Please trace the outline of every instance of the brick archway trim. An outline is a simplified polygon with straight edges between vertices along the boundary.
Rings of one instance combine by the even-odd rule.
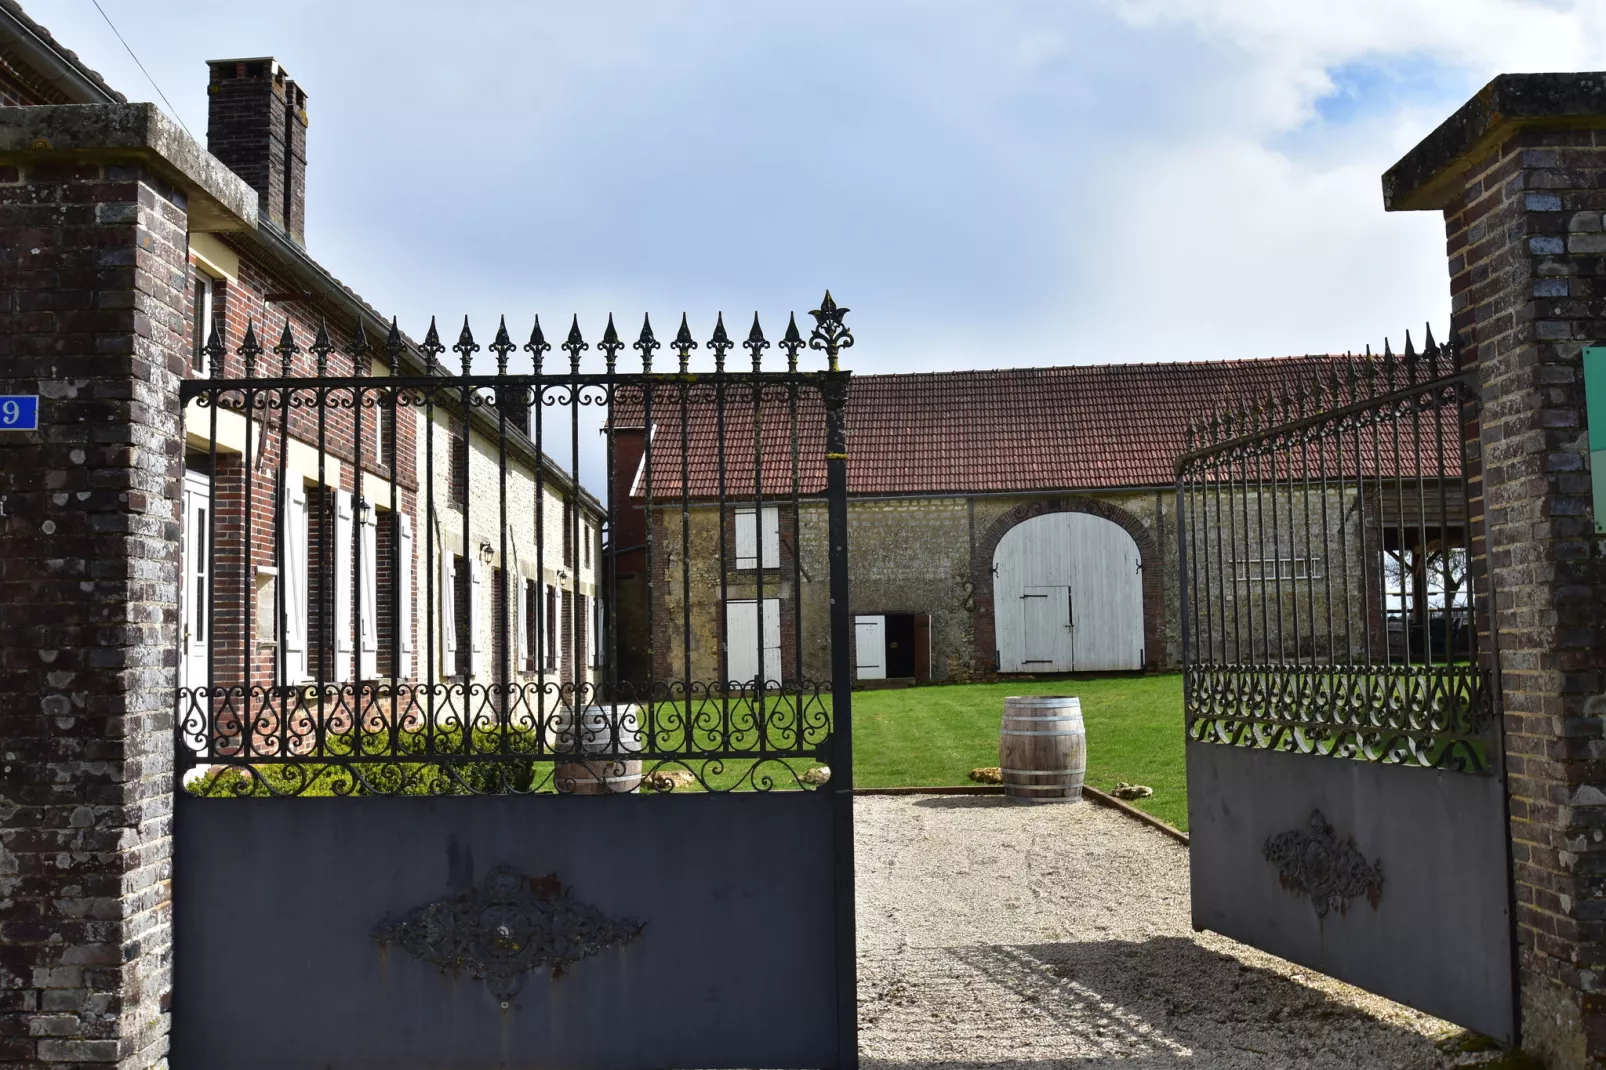
[[[1087,513],[1115,522],[1132,537],[1137,546],[1142,567],[1142,586],[1145,669],[1155,665],[1162,652],[1163,575],[1158,547],[1150,530],[1132,514],[1112,503],[1082,496],[1065,496],[1022,503],[997,518],[976,542],[971,563],[971,573],[974,595],[973,627],[975,675],[996,676],[996,627],[994,605],[993,558],[999,543],[1007,532],[1025,521],[1047,514],[1061,512]]]

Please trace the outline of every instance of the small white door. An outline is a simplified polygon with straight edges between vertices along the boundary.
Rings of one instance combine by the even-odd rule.
[[[732,686],[746,688],[753,687],[759,672],[760,646],[762,642],[762,659],[765,687],[776,687],[781,681],[780,599],[770,598],[763,602],[763,635],[759,636],[759,621],[757,603],[753,600],[734,600],[727,603],[727,680]]]
[[[856,675],[858,679],[886,679],[885,617],[877,615],[861,615],[855,617]]]
[[[1071,592],[1069,587],[1053,586],[1027,586],[1021,594],[1021,664],[1024,672],[1051,672],[1070,671],[1073,667],[1073,633],[1070,605]]]
[[[182,550],[183,590],[182,596],[183,634],[181,665],[181,686],[193,688],[207,686],[207,654],[211,638],[211,598],[208,548],[211,479],[202,474],[185,471],[183,494],[184,521]]]

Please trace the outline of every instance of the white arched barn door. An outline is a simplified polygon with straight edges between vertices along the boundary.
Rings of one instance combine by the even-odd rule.
[[[997,547],[993,559],[995,628],[1001,673],[1129,670],[1143,668],[1143,610],[1141,564],[1137,544],[1124,529],[1112,521],[1086,513],[1056,512],[1030,518],[1006,532]]]

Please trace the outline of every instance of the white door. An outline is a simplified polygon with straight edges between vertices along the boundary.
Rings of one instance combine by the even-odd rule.
[[[1090,514],[1060,511],[1031,518],[1006,533],[994,554],[994,596],[995,626],[1000,672],[1108,671],[1143,667],[1143,615],[1140,561],[1135,541],[1116,523]]]
[[[856,675],[858,679],[886,679],[885,617],[876,615],[861,615],[855,617]]]
[[[181,657],[181,686],[194,688],[207,686],[207,653],[211,638],[211,600],[208,546],[211,480],[205,475],[186,471],[184,480],[183,497],[184,520],[182,549],[183,589],[182,593],[183,635]]]
[[[1070,586],[1027,586],[1021,594],[1021,638],[1020,642],[1022,671],[1054,672],[1071,671],[1074,666],[1073,633],[1070,612]]]
[[[763,636],[759,636],[757,603],[753,600],[733,600],[727,603],[727,682],[734,686],[746,688],[754,686],[759,670],[761,641],[764,679],[767,687],[778,686],[781,680],[780,606],[778,598],[768,598],[763,603]]]

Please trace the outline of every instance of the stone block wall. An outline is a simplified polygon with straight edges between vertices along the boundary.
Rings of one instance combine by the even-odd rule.
[[[155,1066],[165,1060],[170,962],[170,846],[181,456],[178,378],[185,373],[187,197],[145,166],[133,163],[39,162],[0,165],[0,392],[42,394],[40,431],[7,433],[0,441],[0,705],[7,727],[0,782],[0,1066]]]
[[[853,614],[920,613],[929,617],[932,682],[957,682],[993,678],[996,662],[992,633],[991,555],[1003,533],[1029,517],[1060,508],[1082,509],[1113,517],[1135,535],[1146,567],[1144,581],[1148,668],[1175,669],[1180,661],[1179,599],[1174,552],[1174,504],[1169,489],[1082,496],[940,496],[878,499],[852,498],[849,502],[849,581]],[[784,640],[783,667],[793,664],[794,604],[800,608],[804,676],[817,681],[830,678],[828,563],[824,503],[805,503],[794,529],[789,506],[781,510],[783,568],[766,572],[764,597],[780,597]],[[717,507],[698,505],[690,513],[689,571],[693,677],[704,681],[717,678],[720,635],[720,581]],[[654,517],[654,621],[657,680],[680,679],[686,674],[682,624],[686,616],[682,569],[679,505]],[[729,599],[755,597],[754,574],[731,567],[726,572]],[[795,576],[790,565],[794,537],[801,567]],[[628,619],[644,626],[645,609]],[[728,530],[729,553],[734,556],[734,537]]]

